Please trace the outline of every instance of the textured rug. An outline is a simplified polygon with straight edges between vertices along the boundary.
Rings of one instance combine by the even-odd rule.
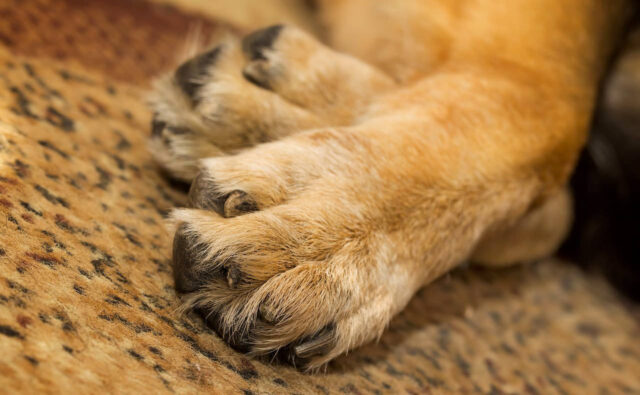
[[[640,393],[640,310],[624,301],[603,280],[556,260],[502,270],[459,269],[420,292],[379,341],[333,361],[324,374],[303,374],[294,369],[244,357],[229,348],[195,316],[180,317],[175,313],[176,299],[170,269],[170,236],[162,225],[168,209],[184,203],[186,197],[161,176],[145,147],[151,117],[143,101],[150,78],[175,65],[175,57],[194,25],[207,35],[234,28],[174,2],[174,6],[140,1],[4,0],[0,2],[0,393],[197,393],[456,393],[603,394]]]

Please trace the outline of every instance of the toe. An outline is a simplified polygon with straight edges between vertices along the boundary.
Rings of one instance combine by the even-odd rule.
[[[181,226],[176,232],[174,236],[173,247],[173,269],[175,285],[178,292],[186,293],[195,291],[203,285],[206,281],[206,276],[193,270],[193,268],[198,258],[198,248],[193,242],[192,238],[186,234],[184,226]]]
[[[224,203],[224,216],[228,218],[251,212],[259,210],[257,203],[250,195],[243,191],[239,190],[235,190],[228,194]]]
[[[204,172],[200,172],[195,178],[192,183],[188,194],[189,206],[195,208],[214,211],[224,217],[224,196],[221,196],[216,187],[216,185]]]
[[[214,211],[225,218],[229,218],[258,210],[258,204],[250,195],[238,189],[226,194],[221,194],[217,187],[216,183],[204,172],[200,172],[192,182],[189,192],[189,206],[195,208]]]
[[[265,51],[271,49],[275,41],[284,27],[283,25],[275,25],[254,32],[244,38],[242,44],[243,53],[251,60],[266,60]]]
[[[197,105],[198,92],[204,84],[207,77],[209,68],[213,65],[219,56],[222,48],[219,46],[209,51],[201,54],[189,60],[183,64],[175,71],[174,76],[176,83],[187,97],[191,100],[194,105]]]
[[[160,137],[162,134],[162,132],[166,126],[166,123],[157,119],[157,114],[155,114],[152,120],[151,129],[152,129],[151,134],[152,137]]]

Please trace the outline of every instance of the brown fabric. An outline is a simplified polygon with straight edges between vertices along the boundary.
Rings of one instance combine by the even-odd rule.
[[[235,30],[227,24],[211,21],[200,16],[183,12],[169,6],[136,0],[87,1],[83,0],[3,0],[0,4],[0,42],[14,53],[66,61],[76,61],[114,79],[130,82],[141,83],[175,65],[177,52],[184,46],[188,37],[197,32],[203,37],[210,36],[219,29]]]
[[[474,393],[640,393],[639,308],[624,303],[605,282],[555,260],[503,270],[459,269],[419,293],[376,344],[369,345],[333,362],[325,374],[305,375],[292,368],[249,359],[231,350],[196,317],[178,317],[170,269],[170,236],[163,226],[163,216],[172,206],[182,204],[186,197],[161,177],[145,148],[150,116],[143,100],[148,75],[167,66],[190,22],[203,19],[175,10],[126,1],[25,0],[1,3],[0,46],[0,388],[8,393],[122,393]],[[64,34],[54,35],[54,20],[64,21]],[[163,22],[177,29],[166,33]],[[211,30],[222,24],[210,22]],[[35,14],[38,22],[28,23]]]

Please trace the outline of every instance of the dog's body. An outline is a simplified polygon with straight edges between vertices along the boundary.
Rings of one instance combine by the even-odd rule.
[[[190,61],[158,83],[152,103],[155,115],[151,147],[158,160],[174,177],[193,182],[190,194],[192,208],[175,211],[174,269],[178,289],[187,293],[184,307],[198,309],[231,344],[258,354],[276,352],[295,363],[315,368],[342,353],[377,337],[395,313],[402,309],[417,289],[463,261],[470,260],[489,265],[505,265],[536,259],[554,252],[566,233],[570,222],[570,200],[564,188],[585,140],[600,79],[624,25],[627,3],[622,0],[529,0],[507,1],[477,0],[329,1],[319,3],[333,51],[293,26],[276,26],[254,33],[241,43],[230,40]]]

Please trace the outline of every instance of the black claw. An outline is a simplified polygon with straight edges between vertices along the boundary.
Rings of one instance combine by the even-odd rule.
[[[173,243],[173,271],[176,290],[183,293],[193,292],[202,286],[209,278],[205,273],[198,273],[193,270],[193,267],[196,262],[199,251],[198,247],[193,245],[193,240],[185,234],[185,226],[183,225],[175,232]]]
[[[297,358],[307,359],[328,353],[335,345],[336,340],[335,335],[335,325],[330,324],[310,337],[305,339],[299,344],[293,347],[293,352]]]
[[[288,345],[277,351],[276,357],[280,362],[290,364],[298,368],[303,368],[307,366],[314,357],[327,354],[336,344],[335,331],[335,324],[329,324],[313,335],[307,337],[294,343]]]
[[[250,82],[262,88],[269,90],[273,90],[271,85],[268,79],[266,78],[265,77],[264,72],[260,73],[261,75],[259,76],[248,72],[247,68],[245,68],[242,73],[245,78]]]
[[[166,126],[166,123],[162,121],[157,120],[156,116],[154,114],[151,125],[151,136],[154,137],[160,137],[162,133],[162,132]]]
[[[224,202],[224,216],[228,218],[251,212],[258,210],[258,206],[256,202],[250,195],[243,191],[239,190],[234,190],[226,196],[226,200]]]
[[[282,25],[275,25],[270,27],[256,31],[247,36],[243,39],[242,46],[243,50],[250,60],[266,60],[263,50],[271,48],[284,26]]]
[[[177,135],[181,135],[193,133],[194,132],[190,129],[185,127],[171,126],[167,128],[172,134]]]
[[[212,210],[218,213],[219,215],[224,216],[224,204],[226,197],[218,195],[215,184],[208,179],[206,177],[204,172],[200,172],[193,181],[189,190],[188,198],[190,207],[208,210]]]
[[[193,104],[197,104],[196,94],[203,84],[203,80],[208,76],[208,69],[217,59],[221,51],[221,47],[219,46],[209,51],[201,54],[191,59],[184,63],[175,71],[174,76],[176,82],[183,92],[191,99]]]
[[[248,332],[238,333],[233,333],[232,335],[226,334],[222,327],[222,322],[217,312],[213,312],[203,309],[197,309],[194,311],[202,317],[208,327],[218,334],[230,347],[237,351],[245,353],[249,352],[251,349],[251,344]]]
[[[272,325],[276,323],[277,321],[277,316],[274,311],[274,310],[270,308],[263,302],[260,306],[258,310],[258,314],[260,319],[265,322]]]
[[[189,190],[188,199],[188,203],[190,207],[214,211],[223,217],[228,218],[254,211],[259,209],[255,200],[244,191],[235,190],[221,197],[216,188],[216,184],[206,177],[205,172],[200,172],[193,181]]]
[[[236,265],[233,265],[228,268],[226,275],[227,282],[229,286],[229,287],[233,289],[237,287],[238,283],[240,282],[241,274],[240,270],[238,269]]]

